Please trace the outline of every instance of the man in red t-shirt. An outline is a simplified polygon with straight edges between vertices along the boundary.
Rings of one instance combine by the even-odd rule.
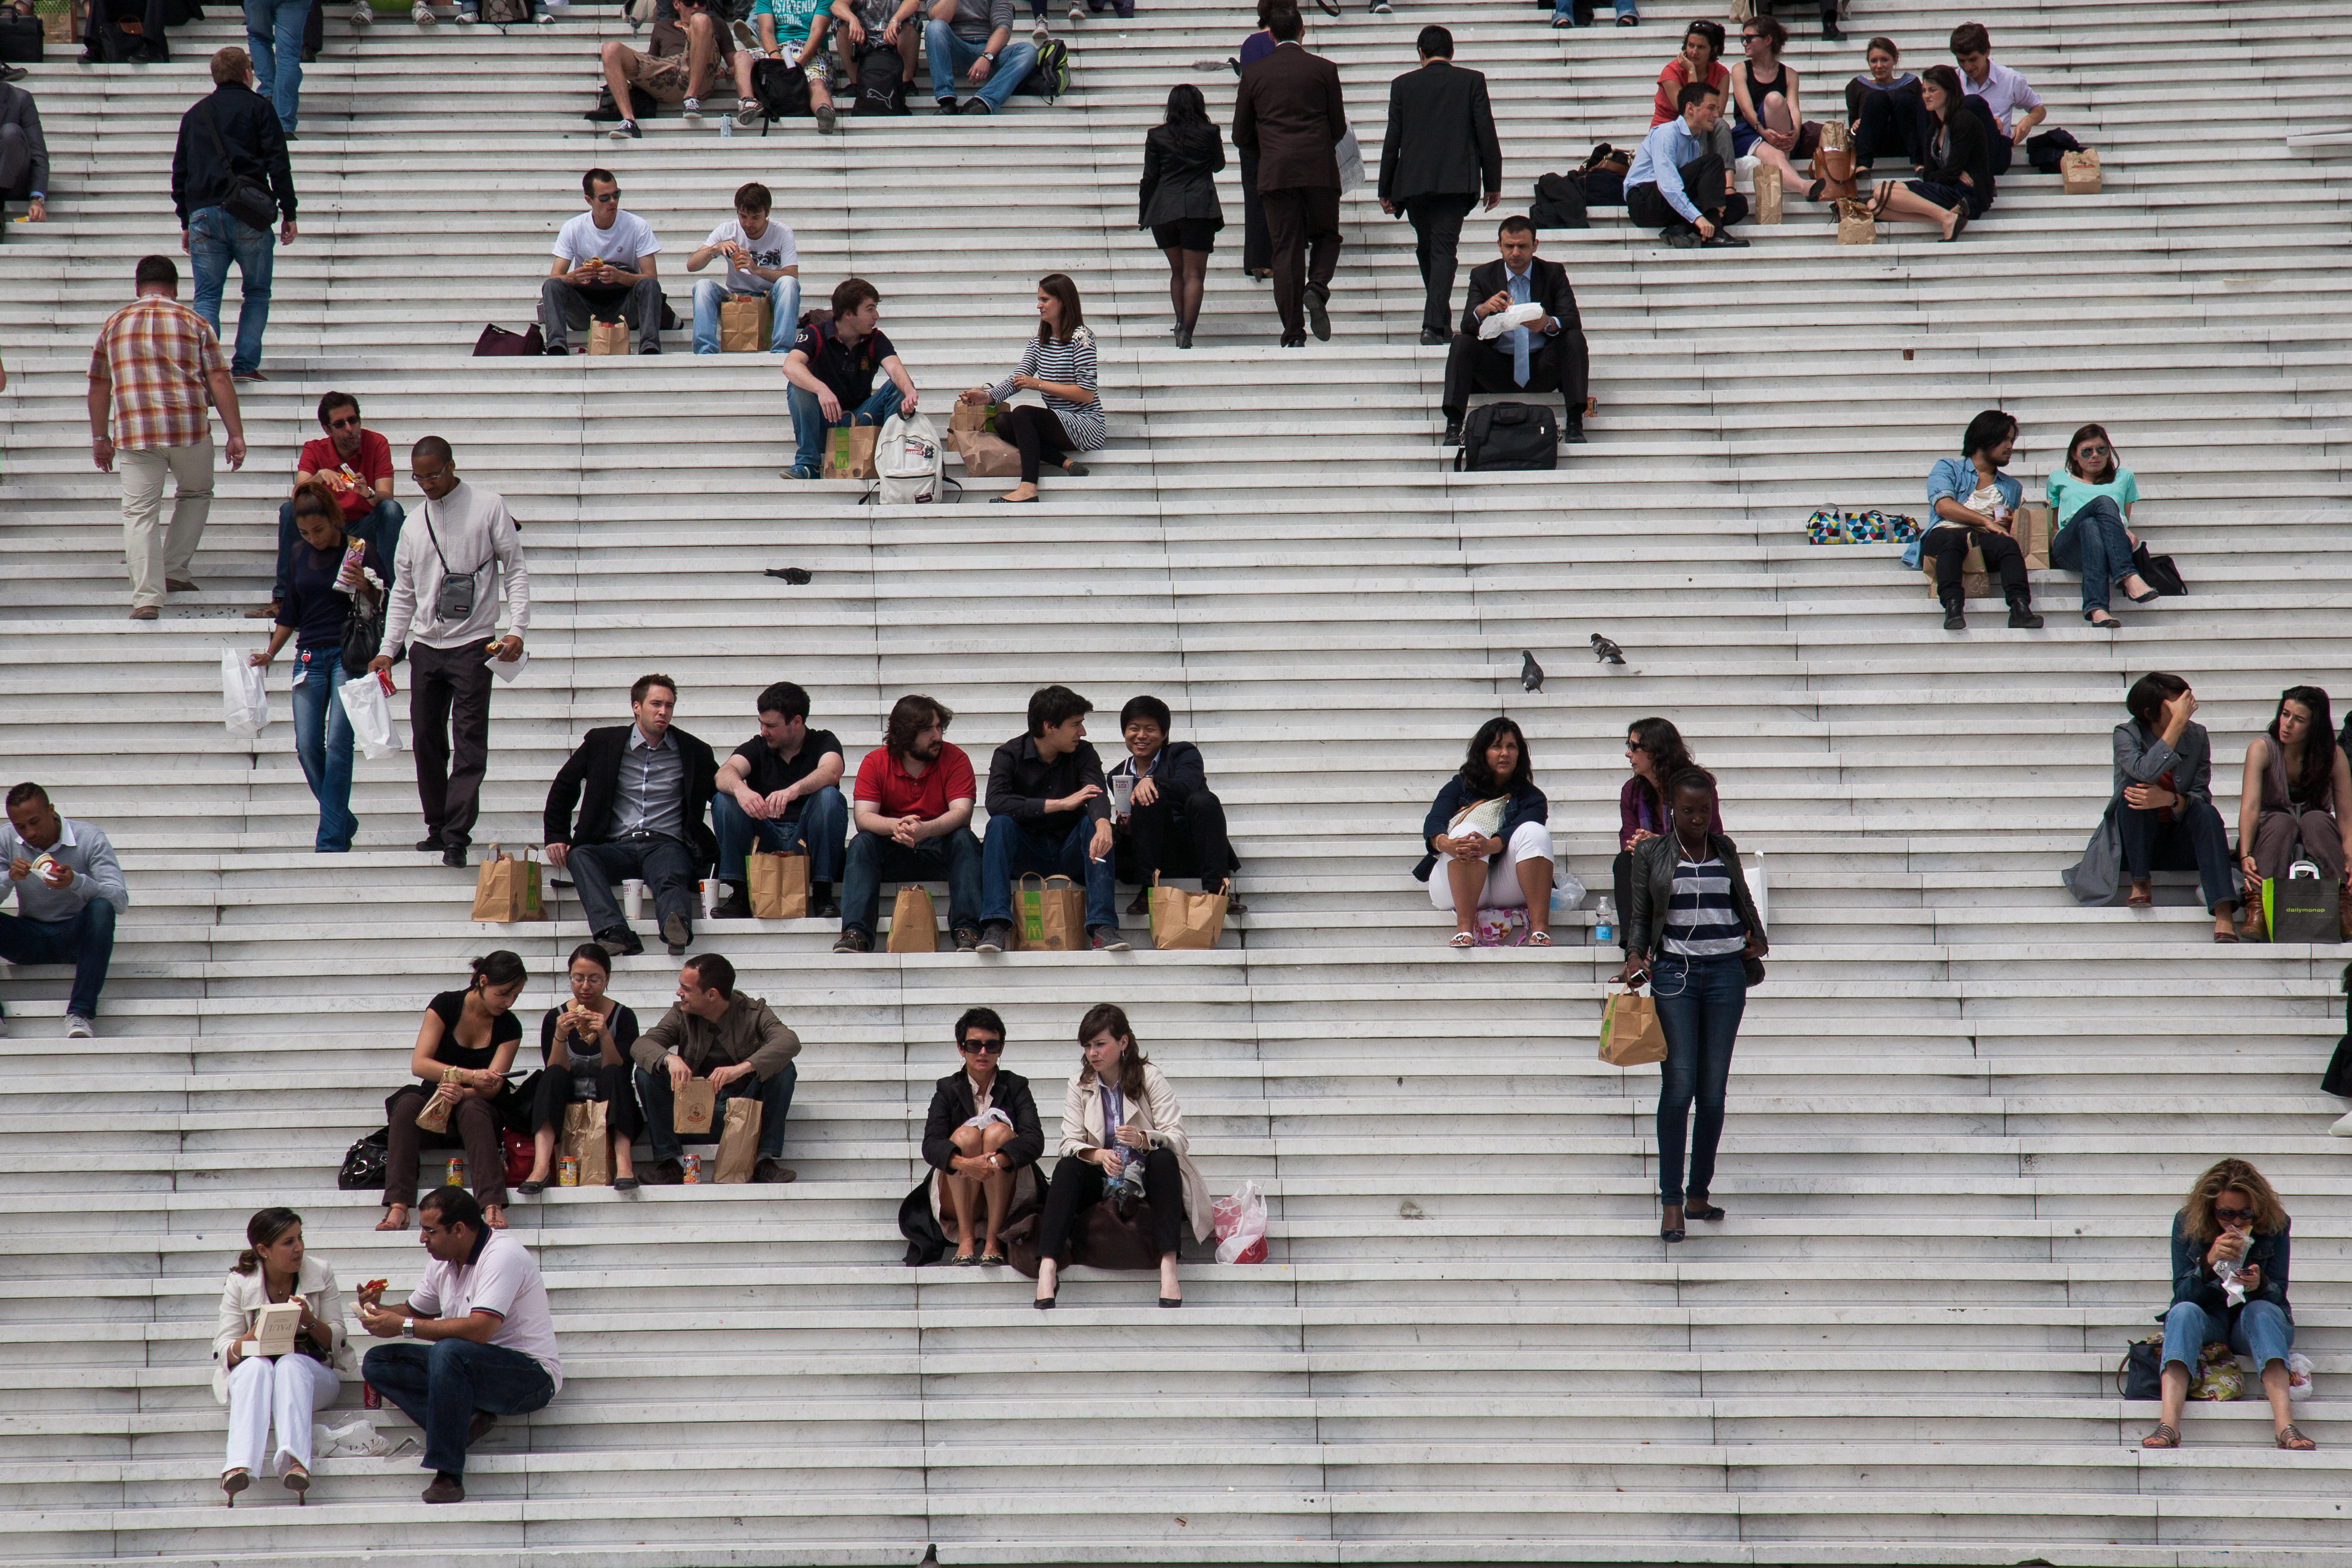
[[[405,511],[392,497],[394,470],[388,440],[381,434],[362,427],[358,401],[347,393],[330,392],[320,401],[317,418],[326,436],[305,442],[299,454],[293,489],[299,489],[315,480],[323,481],[338,499],[348,536],[373,542],[387,563],[393,562]],[[290,499],[280,507],[276,569],[270,605],[247,613],[249,618],[272,617],[289,592],[293,544],[298,538]]]
[[[843,929],[833,951],[844,954],[873,951],[881,882],[945,881],[950,892],[949,921],[956,952],[973,952],[978,942],[982,853],[979,840],[969,826],[977,795],[975,773],[967,754],[943,739],[953,712],[929,696],[911,694],[898,700],[887,721],[884,745],[868,752],[860,765],[854,790],[854,832],[849,839],[842,892]]]

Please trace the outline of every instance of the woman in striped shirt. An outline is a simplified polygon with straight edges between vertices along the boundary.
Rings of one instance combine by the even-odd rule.
[[[1706,771],[1691,766],[1668,780],[1669,832],[1634,847],[1628,928],[1629,956],[1615,979],[1631,988],[1654,977],[1654,996],[1667,1047],[1656,1121],[1663,1240],[1683,1241],[1685,1219],[1721,1220],[1725,1212],[1707,1200],[1723,1121],[1730,1063],[1748,986],[1760,980],[1768,942],[1741,869],[1736,844],[1708,826],[1717,818],[1716,782]],[[1697,1112],[1688,1138],[1688,1181],[1685,1183],[1685,1123],[1696,1100]]]
[[[1045,407],[1007,405],[996,416],[996,432],[1020,448],[1021,482],[996,503],[1034,503],[1038,499],[1038,478],[1042,459],[1049,452],[1066,475],[1083,476],[1087,470],[1065,453],[1099,448],[1108,438],[1097,387],[1097,354],[1094,336],[1085,325],[1078,292],[1071,278],[1056,272],[1041,279],[1036,296],[1040,323],[1036,336],[1024,348],[1018,371],[989,387],[972,387],[960,395],[962,403],[1005,403],[1019,390],[1033,390],[1044,396]]]

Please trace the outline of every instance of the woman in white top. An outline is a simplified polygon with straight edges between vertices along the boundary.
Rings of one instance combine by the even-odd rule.
[[[1211,1208],[1206,1186],[1189,1156],[1181,1109],[1164,1076],[1139,1052],[1125,1013],[1116,1005],[1099,1004],[1086,1013],[1078,1030],[1083,1066],[1070,1079],[1066,1094],[1059,1153],[1038,1229],[1039,1274],[1035,1305],[1041,1311],[1055,1306],[1058,1269],[1067,1254],[1070,1236],[1082,1210],[1105,1200],[1114,1181],[1132,1178],[1131,1165],[1140,1165],[1143,1196],[1150,1205],[1160,1262],[1161,1308],[1181,1307],[1178,1264],[1181,1226],[1189,1213],[1196,1241],[1207,1238]]]
[[[229,1409],[229,1432],[222,1486],[229,1506],[272,1458],[268,1440],[274,1419],[278,1433],[272,1468],[300,1502],[307,1500],[314,1415],[332,1404],[340,1389],[339,1371],[356,1370],[343,1329],[342,1303],[333,1270],[323,1258],[305,1252],[300,1216],[289,1208],[273,1207],[257,1213],[247,1224],[247,1245],[225,1282],[213,1350],[215,1398]],[[296,1303],[299,1313],[293,1351],[273,1357],[258,1354],[254,1335],[257,1316],[265,1305]]]
[[[1024,348],[1018,370],[990,387],[971,387],[960,395],[963,404],[1005,404],[994,420],[997,433],[1020,449],[1021,482],[997,503],[1035,503],[1041,463],[1049,453],[1065,474],[1082,477],[1087,470],[1066,453],[1099,448],[1107,442],[1107,431],[1097,389],[1097,351],[1094,334],[1085,326],[1079,293],[1070,277],[1056,272],[1041,279],[1037,289],[1038,331]],[[1021,389],[1040,393],[1045,406],[1009,405],[1009,399]]]

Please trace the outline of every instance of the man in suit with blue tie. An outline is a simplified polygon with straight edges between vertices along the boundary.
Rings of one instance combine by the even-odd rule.
[[[1463,316],[1449,346],[1442,398],[1445,421],[1444,446],[1459,446],[1471,393],[1559,393],[1563,399],[1562,440],[1583,443],[1582,419],[1587,399],[1589,352],[1574,297],[1563,267],[1538,257],[1536,228],[1526,216],[1517,216],[1503,220],[1498,232],[1499,258],[1471,270]],[[1540,317],[1485,340],[1479,334],[1486,319],[1524,303],[1541,306]]]

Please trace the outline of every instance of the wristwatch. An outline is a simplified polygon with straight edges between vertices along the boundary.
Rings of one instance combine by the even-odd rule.
[[[999,57],[993,53],[983,53],[981,58],[990,63],[992,68]]]
[[[415,1320],[412,1317],[407,1317],[403,1320],[401,1337],[404,1339],[412,1340],[415,1339]]]

